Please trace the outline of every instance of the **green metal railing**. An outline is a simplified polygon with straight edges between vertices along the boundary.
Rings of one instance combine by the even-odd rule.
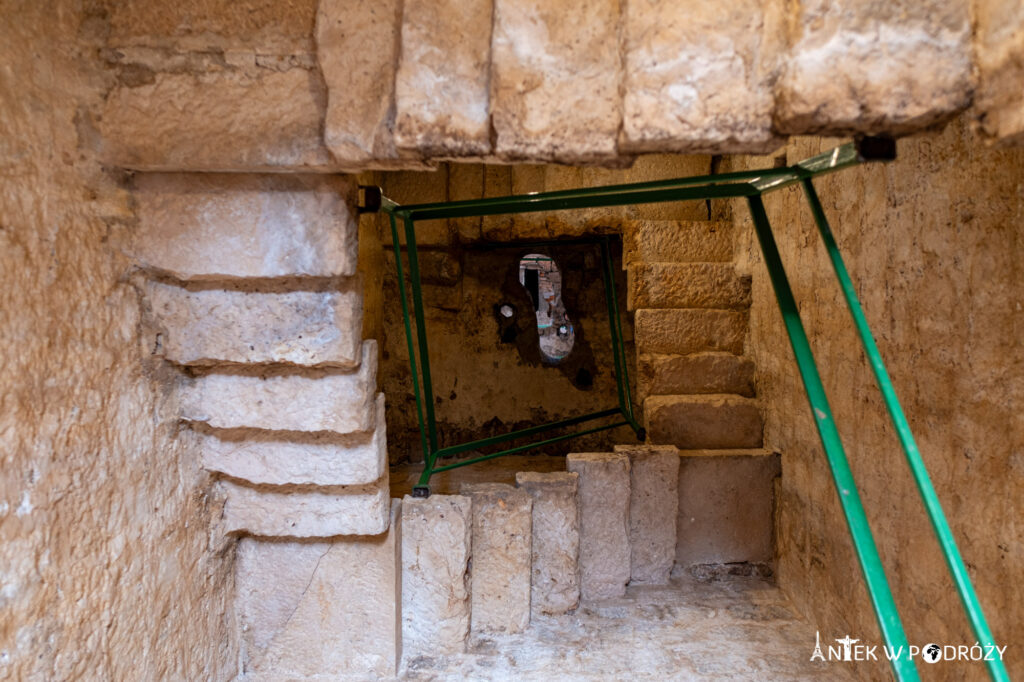
[[[389,215],[425,465],[418,492],[429,495],[429,478],[435,473],[613,427],[627,425],[641,431],[633,416],[608,239],[600,238],[619,407],[447,448],[438,448],[414,227],[416,220],[421,220],[577,209],[675,201],[742,197],[747,201],[759,243],[859,563],[886,646],[904,653],[889,660],[898,680],[919,680],[899,614],[851,471],[761,196],[787,186],[800,185],[804,192],[918,488],[973,631],[982,647],[994,646],[994,639],[873,337],[812,182],[814,177],[869,161],[882,161],[895,159],[895,144],[890,140],[867,137],[789,167],[467,201],[402,206],[382,196],[380,208]],[[613,416],[622,416],[621,421],[437,467],[437,458]],[[420,367],[419,372],[406,292],[397,222],[404,221]],[[1009,680],[1001,659],[985,660],[991,680]]]

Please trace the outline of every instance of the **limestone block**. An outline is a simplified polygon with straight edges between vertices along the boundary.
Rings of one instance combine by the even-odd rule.
[[[324,127],[324,140],[335,160],[343,166],[365,167],[369,161],[397,158],[393,138],[395,73],[398,61],[401,14],[401,0],[384,0],[370,3],[357,0],[321,0],[318,7],[316,26],[317,56],[327,88],[327,103]]]
[[[400,150],[410,150],[421,156],[481,156],[490,152],[489,86],[492,0],[405,0],[402,17],[401,57],[395,80],[395,101],[396,105],[395,144]]]
[[[702,395],[651,396],[644,400],[644,415],[648,436],[652,442],[675,445],[681,449],[757,448],[762,445],[763,428],[761,414],[756,401],[738,396],[713,394]]]
[[[979,76],[978,88],[975,94],[975,106],[978,112],[982,131],[1006,145],[1024,145],[1024,5],[1017,0],[975,0],[973,4],[976,28],[974,45]]]
[[[531,611],[535,614],[563,614],[578,607],[580,592],[579,547],[580,543],[579,524],[578,475],[572,472],[518,472],[516,476],[516,485],[527,492],[533,500],[532,545]]]
[[[851,132],[903,134],[928,127],[951,116],[969,105],[972,91],[969,3],[958,0],[897,0],[885,3],[873,3],[860,0],[798,0],[792,10],[792,43],[777,86],[776,126],[780,132],[795,134],[846,134]]]
[[[629,221],[624,223],[623,267],[639,262],[731,262],[733,258],[733,229],[731,224],[726,222],[653,220]]]
[[[679,452],[675,446],[617,445],[614,453],[627,455],[630,463],[630,494],[629,533],[631,557],[631,583],[667,584],[675,560],[679,498],[678,489]]]
[[[738,309],[749,308],[751,300],[751,277],[738,275],[731,264],[709,263],[675,263],[654,262],[650,263],[635,263],[627,267],[629,272],[627,307],[631,310],[646,308],[705,308]]]
[[[495,0],[492,48],[491,95],[492,123],[496,133],[495,154],[506,159],[576,163],[615,160],[616,139],[622,118],[620,89],[621,67],[618,45],[619,0],[590,0],[578,3],[551,3],[544,0]]]
[[[377,679],[396,675],[401,654],[401,503],[395,499],[391,505],[388,532],[374,536],[335,538],[325,541],[296,541],[243,538],[238,542],[236,572],[236,606],[242,641],[243,671],[259,679],[302,679],[317,676],[321,679]]]
[[[105,164],[139,170],[216,171],[299,170],[329,165],[330,157],[320,136],[323,114],[323,90],[318,73],[307,68],[269,69],[215,69],[197,73],[157,72],[147,83],[115,86],[106,99],[97,125],[102,139],[100,155]]]
[[[372,434],[360,434],[349,436],[336,436],[322,432],[309,434],[293,433],[286,434],[262,430],[204,430],[200,432],[203,468],[254,484],[338,486],[372,484],[388,473],[384,393],[377,395],[375,407],[376,426]]]
[[[375,341],[368,340],[363,343],[361,364],[357,372],[345,373],[335,370],[307,370],[302,374],[283,374],[278,370],[268,371],[262,375],[220,372],[197,377],[180,391],[181,415],[186,421],[203,422],[216,429],[255,428],[268,430],[309,432],[324,431],[347,434],[370,431],[375,425],[374,402],[376,391],[377,350]]]
[[[473,632],[500,632],[515,633],[525,631],[530,619],[532,498],[526,492],[505,484],[480,483],[462,485],[462,494],[471,497],[473,510],[471,607]]]
[[[678,534],[676,560],[683,567],[698,564],[748,562],[755,563],[772,561],[774,552],[772,537],[774,506],[774,479],[781,473],[778,454],[760,450],[751,452],[730,451],[726,457],[709,453],[693,456],[685,451],[680,453]]]
[[[689,355],[674,355],[642,353],[638,356],[638,391],[642,396],[653,395],[703,394],[731,393],[747,397],[754,397],[754,363],[749,359],[728,353],[709,352]]]
[[[471,498],[455,495],[433,495],[428,498],[404,497],[402,509],[402,619],[404,657],[410,661],[420,656],[432,657],[462,653],[469,635],[470,621],[469,563],[471,554],[472,508]]]
[[[708,351],[723,351],[739,355],[743,352],[748,319],[748,313],[741,311],[706,309],[642,309],[636,311],[634,318],[634,333],[638,350],[645,353],[678,354],[682,355]]]
[[[758,0],[720,0],[711,4],[686,0],[625,0],[624,31],[625,88],[621,149],[632,152],[765,153],[782,143],[772,130],[774,99],[771,87],[773,70],[781,49],[779,13],[773,11],[775,3]]]
[[[237,278],[274,278],[300,276],[332,277],[356,274],[357,239],[354,184],[335,176],[267,175],[237,175],[139,174],[135,179],[138,227],[128,248],[139,263],[185,280]]]
[[[369,485],[297,488],[290,486],[247,485],[227,478],[218,482],[226,497],[224,516],[227,531],[267,537],[331,537],[341,535],[377,535],[388,528],[389,493],[388,476],[384,476]]]
[[[355,282],[348,282],[339,289],[319,292],[299,291],[269,293],[206,287],[199,285],[184,287],[149,281],[146,286],[146,299],[159,330],[158,353],[171,362],[186,365],[208,365],[224,363],[288,363],[306,366],[326,366],[354,369],[360,361],[362,322],[362,295]]]
[[[630,494],[629,458],[621,453],[571,453],[567,457],[567,470],[579,474],[581,598],[585,601],[621,597],[630,578],[629,514]]]

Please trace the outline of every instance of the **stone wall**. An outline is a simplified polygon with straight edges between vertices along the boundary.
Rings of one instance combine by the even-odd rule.
[[[0,585],[0,677],[7,679],[229,679],[236,672],[238,647],[231,611],[233,553],[220,525],[222,502],[214,496],[191,440],[176,438],[176,409],[149,349],[139,345],[140,293],[126,279],[131,262],[113,247],[131,219],[129,197],[112,175],[103,171],[90,147],[94,139],[83,111],[99,104],[101,85],[90,51],[78,41],[91,25],[76,2],[43,3],[4,2],[0,41],[0,251],[0,386]]]
[[[1007,599],[1007,588],[1024,580],[1024,544],[1022,538],[1024,459],[1021,322],[1021,281],[1024,154],[987,149],[962,117],[942,131],[900,140],[896,162],[851,169],[815,182],[940,498],[998,642],[1013,651],[1024,647],[1024,614],[1020,600]],[[942,558],[800,190],[794,187],[769,196],[766,203],[835,414],[911,643],[974,644]],[[765,446],[783,453],[777,525],[779,582],[803,611],[817,622],[823,642],[848,634],[869,644],[882,643],[772,292],[743,204],[732,207],[744,231],[739,248],[754,279],[750,340],[766,417]],[[790,163],[830,148],[840,140],[801,138],[784,150]],[[983,670],[944,662],[928,670],[948,679],[981,679]],[[732,169],[768,166],[767,158],[734,158],[724,165]],[[1024,674],[1018,656],[1007,658],[1011,676]],[[885,679],[884,663],[862,675]]]
[[[791,134],[910,133],[944,122],[977,103],[971,114],[989,138],[1011,144],[1021,141],[1021,38],[1024,19],[1015,0],[898,0],[881,6],[856,0],[731,0],[703,5],[681,0],[592,0],[586,4],[527,0],[415,0],[366,3],[348,0],[153,3],[92,0],[88,38],[97,42],[109,71],[106,98],[89,119],[101,133],[103,158],[112,165],[137,169],[213,171],[273,169],[347,171],[427,168],[445,160],[625,166],[641,153],[763,153],[776,148]]]

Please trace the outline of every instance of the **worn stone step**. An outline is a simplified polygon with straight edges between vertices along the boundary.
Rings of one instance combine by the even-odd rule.
[[[384,393],[378,393],[375,406],[375,428],[371,434],[336,437],[321,433],[309,434],[283,433],[263,430],[204,430],[200,432],[203,468],[256,484],[337,486],[342,485],[359,485],[373,483],[388,472]]]
[[[357,240],[354,183],[336,176],[245,174],[142,174],[135,177],[138,227],[127,247],[140,264],[184,280],[216,280],[237,278],[346,277],[356,273]]]
[[[471,628],[474,633],[522,633],[529,625],[530,615],[532,524],[532,498],[525,491],[500,483],[463,484],[461,493],[471,498],[473,515],[471,590]]]
[[[763,434],[762,415],[755,400],[735,395],[701,395],[650,396],[644,400],[644,416],[648,437],[652,443],[675,445],[681,449],[758,448],[762,446]]]
[[[464,652],[470,629],[470,578],[469,573],[472,527],[472,500],[467,496],[434,494],[427,498],[404,497],[402,504],[402,644],[403,658],[410,662],[421,656],[431,657],[458,654]]]
[[[629,537],[631,558],[630,582],[644,584],[667,584],[672,570],[676,554],[678,503],[678,472],[680,461],[677,447],[669,445],[615,445],[615,453],[627,455],[630,463]]]
[[[725,352],[707,352],[687,355],[648,353],[639,353],[637,367],[638,375],[637,384],[640,400],[649,395],[716,394],[735,394],[750,398],[755,395],[754,376],[754,364],[750,359]]]
[[[238,541],[234,604],[240,632],[245,679],[274,680],[375,679],[392,678],[397,674],[401,644],[401,503],[395,499],[389,503],[390,522],[385,533],[369,536],[333,538],[322,540],[292,540],[243,537]]]
[[[737,274],[732,264],[720,263],[685,263],[646,262],[629,264],[628,270],[628,285],[627,306],[630,311],[640,308],[693,308],[748,309],[751,302],[751,277]]]
[[[779,456],[772,451],[761,449],[744,450],[680,450],[678,521],[677,525],[676,564],[682,568],[703,564],[748,563],[766,563],[772,561],[774,553],[773,540],[774,487],[781,470]]]
[[[387,530],[390,504],[388,478],[387,474],[369,485],[324,487],[296,489],[292,486],[253,485],[225,478],[217,483],[226,496],[224,519],[227,532],[242,532],[252,535],[274,537],[330,537],[342,535],[377,535]]]
[[[532,550],[531,613],[536,614],[562,614],[577,608],[580,596],[578,474],[571,472],[517,472],[516,485],[527,492],[533,500],[532,515]]]
[[[623,268],[636,263],[673,262],[731,262],[733,258],[733,228],[731,223],[715,221],[634,220],[624,223],[624,241]]]
[[[636,311],[634,318],[634,335],[637,352],[684,355],[712,351],[722,351],[741,356],[743,351],[749,316],[746,311],[707,309],[641,309]]]
[[[630,464],[628,456],[622,453],[569,453],[566,460],[567,469],[579,475],[581,597],[584,602],[623,596],[631,574],[629,532],[630,481]]]
[[[275,431],[319,432],[326,431],[341,434],[369,432],[376,426],[374,409],[376,390],[377,352],[376,341],[368,340],[363,342],[361,362],[358,371],[345,373],[325,370],[306,370],[301,374],[272,372],[262,375],[243,373],[218,372],[197,377],[180,389],[181,417],[186,421],[201,422],[220,429],[254,428]]]
[[[184,287],[151,281],[146,284],[146,299],[152,313],[154,326],[159,339],[154,345],[166,360],[182,365],[198,366],[231,363],[253,364],[280,363],[307,366],[326,366],[353,369],[359,365],[363,308],[361,290],[354,279],[336,291],[293,291],[273,293],[215,288]]]

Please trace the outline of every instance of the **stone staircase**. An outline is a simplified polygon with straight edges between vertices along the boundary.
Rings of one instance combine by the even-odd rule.
[[[762,537],[733,533],[737,508],[747,504],[752,514],[771,516],[771,506],[760,506],[748,490],[761,484],[760,474],[777,468],[776,457],[729,454],[714,456],[679,450],[673,445],[621,445],[610,453],[569,453],[565,472],[518,472],[515,486],[501,483],[465,483],[459,495],[435,495],[425,499],[406,496],[402,503],[402,589],[404,670],[428,674],[441,658],[479,650],[479,643],[498,636],[514,646],[508,635],[527,635],[535,623],[548,628],[552,617],[621,608],[630,586],[668,586],[675,575],[687,576],[696,557],[703,563],[731,563],[771,554],[771,531]],[[722,481],[695,463],[730,462],[730,476],[751,462],[758,465],[753,473],[729,481],[741,498],[721,494]],[[703,506],[715,506],[710,516],[702,511]],[[715,542],[714,531],[724,538]]]

